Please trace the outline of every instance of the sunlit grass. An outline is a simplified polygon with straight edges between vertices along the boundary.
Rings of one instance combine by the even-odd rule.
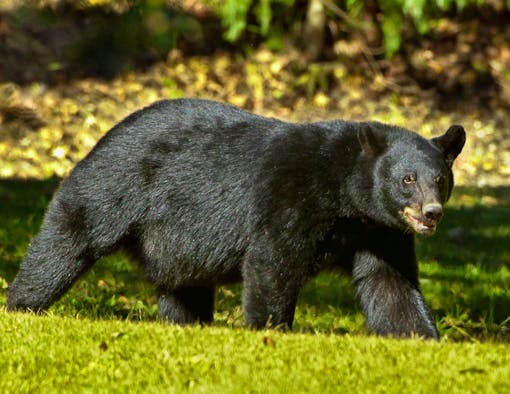
[[[348,393],[371,392],[391,393],[472,392],[507,392],[510,388],[510,354],[506,345],[498,344],[459,343],[384,339],[367,336],[285,333],[270,331],[255,332],[237,328],[183,328],[152,322],[138,323],[115,320],[93,320],[78,318],[8,313],[0,309],[0,369],[2,373],[0,392],[29,393],[77,392],[218,393]]]

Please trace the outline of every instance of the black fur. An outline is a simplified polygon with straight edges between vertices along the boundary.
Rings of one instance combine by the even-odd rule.
[[[428,140],[404,129],[373,122],[359,123],[337,121],[306,124],[291,124],[254,115],[231,106],[210,101],[183,99],[159,102],[133,114],[113,128],[77,166],[63,183],[50,204],[40,231],[31,244],[17,276],[8,289],[8,309],[44,310],[71,287],[75,280],[99,258],[123,246],[130,248],[144,263],[148,277],[157,286],[161,317],[182,324],[213,321],[214,288],[223,283],[244,280],[243,300],[246,322],[249,327],[280,326],[292,327],[298,291],[308,279],[322,269],[340,267],[350,270],[369,326],[378,334],[401,336],[418,335],[437,339],[438,333],[420,292],[412,231],[432,233],[453,185],[451,164],[463,147],[465,136],[461,126],[453,126],[444,136]],[[421,212],[424,205],[433,207],[437,217],[425,218]]]

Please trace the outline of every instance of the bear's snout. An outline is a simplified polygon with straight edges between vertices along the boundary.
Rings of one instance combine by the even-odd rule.
[[[402,215],[409,227],[417,233],[425,235],[433,234],[436,230],[437,225],[443,216],[443,212],[442,205],[438,203],[430,203],[422,205],[421,209],[417,207],[408,206],[403,209]]]
[[[442,218],[443,214],[443,212],[442,205],[438,203],[430,203],[423,206],[422,211],[423,215],[425,219],[430,221],[437,222]]]

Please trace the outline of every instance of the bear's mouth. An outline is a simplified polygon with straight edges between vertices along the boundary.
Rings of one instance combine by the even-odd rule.
[[[422,212],[410,207],[405,207],[402,213],[403,217],[408,225],[417,233],[425,235],[429,235],[435,233],[438,222],[437,220],[424,219],[421,213]]]

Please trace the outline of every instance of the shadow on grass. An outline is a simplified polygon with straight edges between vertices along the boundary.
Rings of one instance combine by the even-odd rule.
[[[510,311],[510,187],[492,188],[479,188],[457,187],[437,234],[431,237],[417,237],[417,253],[421,266],[423,291],[435,317],[442,320],[443,333],[451,328],[472,330],[475,334],[508,339],[507,321]],[[157,318],[156,300],[153,289],[145,280],[142,270],[121,252],[101,259],[53,308],[60,313],[75,314],[93,318],[122,318],[152,320]],[[0,180],[0,278],[10,282],[14,277],[31,237],[37,232],[46,207],[58,185],[57,178],[46,181]],[[359,315],[359,310],[349,278],[339,273],[323,273],[309,283],[302,291],[299,304],[298,318],[305,315],[316,316],[300,326],[305,332],[315,317],[348,316]],[[223,323],[237,325],[242,323],[240,303],[241,285],[220,288],[217,298],[217,309]],[[5,290],[0,290],[0,303],[5,303]]]
[[[437,260],[443,266],[461,266],[474,262],[489,271],[498,271],[503,267],[510,267],[510,187],[488,188],[482,189],[478,188],[458,187],[446,212],[445,218],[436,235],[428,238],[418,238],[417,253],[422,260]]]
[[[45,181],[36,181],[0,180],[0,276],[10,282],[14,277],[25,250],[32,236],[37,232],[45,210],[58,184],[59,179],[52,179]]]
[[[510,187],[485,188],[457,187],[447,210],[444,221],[436,235],[428,238],[418,237],[417,252],[421,265],[422,288],[434,315],[441,317],[443,332],[451,332],[454,338],[488,338],[509,341],[510,335]]]

